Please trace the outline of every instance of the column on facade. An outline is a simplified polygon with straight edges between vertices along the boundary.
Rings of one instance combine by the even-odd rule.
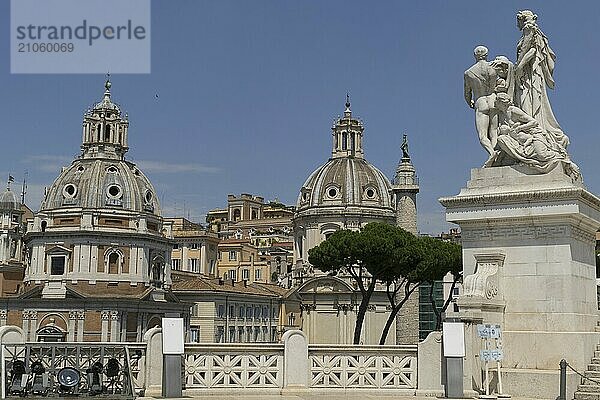
[[[34,310],[29,312],[30,323],[29,330],[30,330],[29,335],[30,341],[35,341],[37,340],[36,335],[38,322],[37,320],[38,316],[38,312]]]
[[[110,311],[104,310],[102,311],[101,312],[101,341],[103,342],[107,342],[108,340],[109,324],[110,315]]]
[[[84,330],[85,312],[84,310],[80,310],[78,311],[77,312],[77,341],[81,343],[84,339]]]
[[[119,311],[111,311],[110,336],[110,341],[113,342],[119,341],[119,336],[120,332],[119,321],[120,314]]]
[[[201,242],[200,247],[200,272],[204,274],[208,275],[207,259],[206,254],[206,242]]]
[[[67,341],[71,342],[76,340],[75,339],[76,327],[77,315],[77,311],[73,310],[68,313],[68,315],[67,336]]]
[[[187,243],[183,243],[181,249],[181,262],[180,269],[184,271],[192,271],[189,267],[189,249],[187,245]]]
[[[125,311],[121,312],[120,323],[120,325],[121,329],[119,341],[123,341],[123,342],[127,341],[127,325],[128,313]]]

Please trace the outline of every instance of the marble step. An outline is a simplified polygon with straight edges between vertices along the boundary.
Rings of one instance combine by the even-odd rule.
[[[596,393],[600,394],[600,385],[593,384],[588,381],[587,380],[586,384],[580,384],[577,391],[579,392],[592,393]]]
[[[577,391],[574,395],[574,399],[577,400],[600,400],[600,392],[596,393],[592,392],[584,392]]]
[[[589,370],[588,368],[588,370],[584,372],[584,375],[589,378],[599,381],[600,381],[600,371]]]

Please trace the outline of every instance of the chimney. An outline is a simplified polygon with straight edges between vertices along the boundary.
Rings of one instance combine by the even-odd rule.
[[[243,280],[244,286],[244,287],[248,287],[248,280],[246,279]]]
[[[231,279],[231,285],[234,286],[235,286],[235,279]]]

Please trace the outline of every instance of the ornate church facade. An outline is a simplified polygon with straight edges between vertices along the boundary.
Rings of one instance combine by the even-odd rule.
[[[154,187],[138,167],[124,158],[128,148],[128,119],[111,97],[111,83],[107,79],[103,99],[84,114],[81,155],[62,171],[46,192],[39,212],[28,222],[27,231],[23,237],[25,264],[22,289],[16,293],[5,295],[0,301],[0,314],[6,317],[0,323],[21,326],[28,340],[125,341],[140,341],[148,328],[158,325],[164,315],[189,315],[189,305],[180,302],[170,294],[170,258],[172,246],[170,227],[163,223]]]
[[[416,212],[416,195],[419,189],[416,171],[410,160],[406,138],[403,147],[403,155],[392,182],[377,168],[365,159],[363,147],[364,124],[352,115],[350,100],[347,98],[343,117],[337,119],[332,127],[332,154],[330,159],[311,173],[300,189],[294,220],[294,263],[292,273],[296,292],[302,299],[302,329],[306,332],[310,342],[330,343],[335,342],[351,343],[360,293],[347,279],[325,275],[312,267],[308,261],[308,251],[325,240],[334,232],[341,229],[358,230],[370,222],[382,222],[397,225],[417,235]],[[396,337],[388,336],[388,344],[417,344],[419,327],[418,294],[414,294],[403,308],[396,321]],[[387,297],[383,288],[379,288],[373,295],[364,324],[362,342],[368,344],[376,344],[389,313]]]

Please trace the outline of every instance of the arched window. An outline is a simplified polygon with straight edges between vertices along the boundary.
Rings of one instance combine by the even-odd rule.
[[[233,213],[233,220],[234,222],[240,220],[241,218],[241,213],[240,209],[235,209]]]
[[[110,141],[110,137],[111,129],[110,125],[107,125],[105,126],[104,141],[108,142]]]
[[[108,248],[105,253],[105,271],[110,274],[119,274],[122,270],[122,266],[124,257],[122,252],[118,249],[114,248]]]
[[[108,260],[109,266],[108,270],[109,274],[117,274],[119,271],[119,256],[117,253],[113,253],[109,255],[109,259]]]
[[[350,145],[351,145],[350,149],[353,151],[355,151],[355,134],[353,131],[350,135]]]
[[[96,127],[96,140],[99,141],[101,140],[101,124],[97,124]]]
[[[347,132],[343,132],[342,137],[342,150],[347,150],[348,135]]]

